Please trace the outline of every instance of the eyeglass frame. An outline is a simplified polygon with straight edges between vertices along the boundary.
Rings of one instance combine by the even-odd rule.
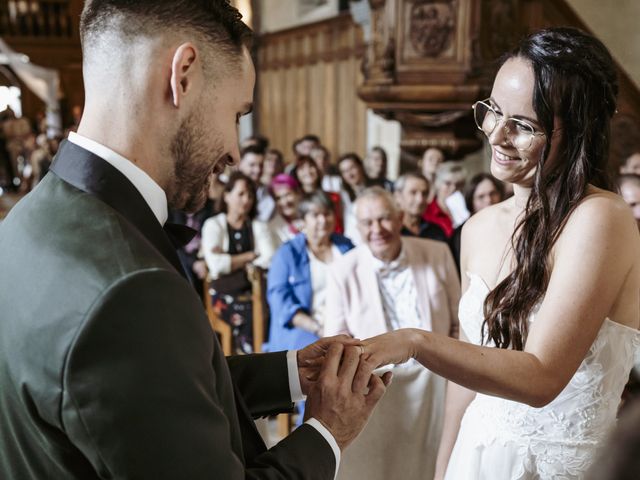
[[[510,117],[505,118],[505,116],[498,113],[488,102],[490,102],[491,98],[484,99],[486,100],[477,101],[472,105],[472,109],[474,112],[474,122],[479,130],[481,131],[488,137],[494,132],[501,121],[504,121],[504,126],[502,127],[509,138],[511,133],[506,124],[511,120],[529,126],[532,130],[530,144],[525,148],[519,149],[513,145],[517,150],[524,151],[529,150],[532,146],[534,137],[539,136],[546,136],[545,132],[538,131],[534,126],[527,122],[518,118]],[[493,112],[497,119],[496,124],[492,130],[487,134],[485,130],[478,124],[475,113],[477,104],[483,104],[489,110]],[[510,138],[509,141],[513,144]]]

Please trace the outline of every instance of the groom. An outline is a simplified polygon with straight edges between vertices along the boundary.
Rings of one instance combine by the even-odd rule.
[[[247,47],[251,33],[235,10],[222,0],[87,0],[81,19],[86,106],[78,132],[63,144],[47,177],[13,209],[0,228],[0,478],[90,479],[94,478],[205,479],[333,479],[342,451],[360,431],[385,389],[385,380],[372,376],[368,395],[352,392],[352,382],[359,363],[359,348],[344,338],[322,341],[303,350],[225,359],[197,297],[184,276],[174,246],[188,239],[184,232],[163,230],[168,208],[196,210],[204,203],[211,173],[237,161],[237,118],[250,111],[255,74]],[[285,411],[306,393],[309,421],[269,451],[260,438],[251,418]]]

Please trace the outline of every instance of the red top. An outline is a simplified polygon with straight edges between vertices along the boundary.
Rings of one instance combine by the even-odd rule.
[[[449,215],[442,210],[438,203],[436,197],[432,202],[428,204],[422,217],[425,221],[435,224],[442,228],[447,238],[451,237],[454,231],[452,220]]]
[[[344,230],[342,210],[341,199],[340,194],[336,192],[328,192],[324,191],[331,200],[334,206],[335,224],[334,233],[344,234]]]

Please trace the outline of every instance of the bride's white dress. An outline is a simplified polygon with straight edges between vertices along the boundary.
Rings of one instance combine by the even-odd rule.
[[[478,393],[467,409],[462,420],[457,440],[447,468],[445,480],[565,480],[582,478],[593,460],[596,449],[614,425],[621,394],[633,364],[635,353],[640,345],[640,333],[636,330],[606,319],[582,363],[569,383],[556,399],[545,407],[536,408],[520,403]],[[483,280],[475,274],[469,274],[470,286],[461,299],[459,311],[460,325],[471,342],[480,344],[483,318],[483,303],[489,291]],[[536,307],[530,316],[529,323],[535,320]]]

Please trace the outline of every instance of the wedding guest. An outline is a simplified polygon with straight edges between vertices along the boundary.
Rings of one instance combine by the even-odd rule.
[[[465,204],[471,216],[483,209],[501,202],[506,199],[505,195],[504,184],[488,173],[480,173],[472,177],[464,192]],[[460,260],[461,238],[464,223],[456,227],[449,241],[456,265],[460,272]]]
[[[325,319],[325,334],[347,333],[357,338],[363,339],[404,328],[414,328],[447,336],[457,336],[457,313],[460,294],[459,281],[448,246],[442,242],[401,236],[402,219],[391,194],[377,185],[362,192],[356,202],[356,212],[362,244],[335,262],[329,269],[327,295],[332,301],[327,303]],[[343,457],[338,475],[339,479],[387,480],[391,478],[416,479],[431,478],[434,472],[445,404],[445,380],[415,363],[393,368],[393,381],[365,429]]]
[[[298,166],[295,171],[295,177],[301,186],[303,193],[308,194],[323,190],[322,185],[324,184],[324,180],[322,171],[316,162],[311,157],[303,156],[298,158]],[[343,216],[342,199],[339,193],[332,191],[325,192],[333,203],[334,209],[334,224],[336,233],[343,233],[344,229],[343,220]]]
[[[436,178],[436,173],[441,164],[445,161],[445,157],[444,153],[441,149],[434,147],[429,147],[424,152],[418,164],[419,169],[425,178],[429,181],[430,185],[434,185]],[[430,190],[429,203],[432,201],[435,196],[435,189]]]
[[[341,194],[343,207],[345,235],[357,246],[361,241],[360,236],[356,224],[356,219],[354,211],[354,203],[359,193],[369,186],[369,182],[367,178],[361,158],[356,153],[347,153],[340,157],[337,165],[342,182],[342,187]]]
[[[5,111],[5,120],[2,125],[4,137],[6,140],[6,147],[11,163],[12,170],[14,177],[12,181],[20,184],[21,180],[22,169],[25,165],[20,163],[19,158],[28,158],[33,149],[30,149],[24,145],[33,134],[31,125],[28,119],[24,115],[18,118],[12,109],[9,106]]]
[[[269,139],[262,135],[256,134],[248,137],[243,140],[240,144],[240,149],[243,150],[250,146],[255,147],[259,150],[265,152],[268,150],[270,144]]]
[[[303,348],[322,337],[324,326],[324,314],[328,298],[326,292],[326,279],[328,266],[346,252],[354,247],[351,241],[342,235],[334,233],[335,221],[333,210],[334,205],[328,195],[319,189],[309,194],[304,195],[299,205],[299,216],[304,221],[301,233],[280,247],[273,258],[267,281],[267,298],[270,310],[270,330],[267,351],[273,351]],[[302,422],[304,414],[304,402],[297,402],[298,424]]]
[[[631,209],[639,228],[640,228],[640,175],[632,174],[623,174],[618,177],[617,181],[617,185],[621,196]]]
[[[270,149],[266,151],[264,158],[262,175],[259,183],[263,186],[269,187],[273,178],[278,175],[284,172],[284,159],[282,154],[283,153],[276,149]]]
[[[263,171],[263,166],[265,154],[265,151],[255,145],[249,145],[240,152],[240,160],[237,166],[237,170],[241,172],[254,182],[256,186],[260,186],[260,181]]]
[[[254,182],[242,172],[233,172],[225,186],[223,198],[223,212],[205,221],[202,228],[202,250],[208,269],[211,281],[210,292],[214,306],[220,313],[221,318],[232,326],[234,353],[249,353],[253,352],[252,331],[251,285],[247,276],[246,270],[250,264],[267,269],[275,250],[271,234],[266,224],[256,220],[256,202]]]
[[[49,141],[45,133],[41,133],[36,138],[36,147],[31,154],[29,158],[29,164],[31,167],[30,184],[30,188],[34,188],[40,181],[48,171],[54,156],[57,150],[55,143]],[[52,150],[56,147],[56,151]]]
[[[265,155],[265,151],[258,146],[250,145],[242,150],[240,154],[240,160],[237,169],[248,177],[254,182],[256,190],[257,208],[257,216],[258,220],[265,222],[269,221],[273,216],[275,209],[275,204],[274,200],[270,194],[269,189],[260,183],[263,171],[263,167]]]
[[[301,233],[282,245],[274,255],[269,272],[267,297],[271,313],[271,320],[269,340],[269,349],[273,351],[301,348],[317,340],[323,333],[325,308],[327,299],[326,288],[326,275],[328,266],[346,252],[352,249],[353,245],[346,237],[334,233],[334,223],[333,204],[326,193],[318,190],[303,197],[299,205],[299,215],[303,222]]]
[[[377,185],[381,186],[392,193],[394,188],[394,183],[386,178],[387,168],[387,155],[385,150],[380,145],[372,148],[365,158],[364,163],[366,174],[372,185]]]
[[[447,242],[448,240],[442,228],[435,224],[428,222],[422,218],[422,213],[425,211],[428,199],[430,187],[428,180],[421,174],[417,172],[411,172],[403,175],[398,178],[395,183],[395,188],[394,197],[402,213],[402,227],[401,234],[404,236],[413,236],[440,241]]]
[[[295,157],[304,156],[309,156],[312,150],[321,144],[319,137],[315,135],[311,134],[307,134],[295,141],[293,147]]]
[[[466,179],[466,170],[460,165],[452,162],[448,162],[440,166],[436,173],[434,187],[435,195],[432,201],[428,203],[423,215],[423,219],[440,226],[447,236],[447,239],[451,237],[456,226],[453,219],[451,210],[446,201],[456,192],[460,192],[464,187]]]
[[[640,152],[635,152],[626,158],[622,164],[619,169],[619,174],[633,174],[640,175]]]
[[[301,227],[301,223],[298,212],[298,205],[301,194],[299,184],[296,179],[289,175],[285,174],[278,174],[272,181],[270,187],[271,195],[274,199],[276,208],[275,214],[268,224],[270,232],[273,235],[277,245],[279,245],[292,239],[299,233]]]
[[[295,171],[294,176],[300,185],[303,193],[310,194],[322,189],[322,173],[316,162],[309,156],[302,156],[298,158],[298,165]]]
[[[204,299],[203,281],[206,277],[207,273],[207,268],[206,263],[202,255],[201,242],[202,244],[202,226],[206,220],[222,212],[222,205],[224,189],[224,185],[218,179],[218,174],[212,173],[206,201],[202,208],[194,213],[186,212],[178,210],[169,210],[168,222],[183,225],[193,229],[198,233],[185,245],[177,250],[178,255],[186,273],[195,289],[200,297]]]
[[[311,150],[310,156],[316,163],[322,174],[322,189],[327,192],[335,192],[339,193],[341,189],[341,179],[335,168],[331,163],[331,155],[327,148],[321,145],[318,145]]]
[[[492,175],[488,173],[480,173],[473,176],[465,188],[464,193],[465,201],[467,208],[472,215],[485,208],[499,203],[505,199],[504,189],[504,185]]]

